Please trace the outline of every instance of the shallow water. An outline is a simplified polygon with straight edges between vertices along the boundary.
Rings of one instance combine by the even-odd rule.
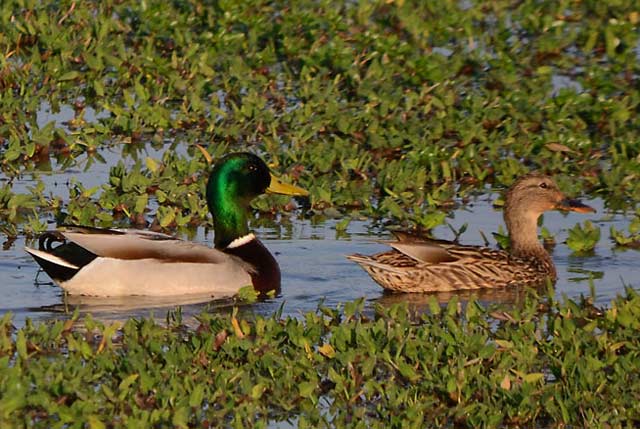
[[[386,246],[375,241],[389,238],[388,233],[365,222],[352,222],[346,232],[338,234],[332,221],[317,223],[306,220],[289,222],[286,229],[279,226],[257,228],[256,232],[279,261],[283,278],[281,295],[267,301],[245,306],[244,311],[268,316],[282,307],[283,315],[297,316],[304,312],[315,310],[320,303],[332,307],[363,296],[369,309],[377,303],[386,305],[398,302],[406,302],[419,308],[427,304],[430,294],[387,294],[357,265],[345,259],[345,255],[357,252],[369,254],[385,250]],[[545,225],[556,238],[558,244],[553,250],[553,257],[558,269],[559,278],[555,288],[555,295],[573,297],[590,294],[590,276],[595,288],[597,304],[606,305],[627,286],[640,287],[634,273],[638,258],[638,252],[614,250],[607,236],[610,223],[619,228],[626,228],[628,220],[620,215],[604,217],[601,201],[587,201],[599,210],[597,215],[562,214],[554,212],[545,215]],[[206,309],[210,311],[228,311],[233,304],[229,301],[210,303],[194,303],[198,298],[186,297],[181,302],[150,300],[139,297],[123,299],[85,298],[81,297],[64,300],[62,291],[51,283],[44,272],[38,275],[38,265],[23,251],[24,241],[17,240],[0,252],[0,279],[3,297],[0,304],[0,313],[12,311],[16,324],[22,325],[27,318],[43,320],[69,317],[74,307],[79,304],[81,312],[90,312],[100,319],[119,319],[152,314],[163,319],[169,309],[181,304],[184,318],[189,319]],[[482,197],[463,210],[458,210],[449,222],[458,229],[466,221],[470,224],[461,241],[470,244],[484,244],[479,230],[489,237],[501,221],[501,212],[494,210],[488,198]],[[594,254],[587,256],[575,256],[563,242],[567,235],[567,229],[588,217],[602,228],[602,238]],[[515,302],[522,296],[520,287],[504,290],[493,290],[476,293],[481,300],[488,302]],[[213,237],[200,228],[193,241],[210,243]],[[440,238],[453,238],[449,227],[441,226],[433,232]],[[449,300],[453,293],[435,295],[442,302]],[[460,297],[465,300],[474,293],[461,293]]]
[[[419,309],[427,304],[430,294],[387,294],[357,265],[344,257],[352,253],[370,254],[386,250],[387,246],[376,241],[390,238],[388,231],[367,222],[352,221],[345,233],[336,233],[335,221],[285,220],[281,223],[255,229],[258,235],[279,261],[282,273],[282,294],[276,298],[244,307],[243,311],[269,315],[282,308],[283,315],[296,315],[316,309],[320,303],[333,307],[345,302],[364,297],[369,308],[378,303],[385,305],[405,301]],[[623,293],[625,285],[640,288],[635,271],[638,258],[638,251],[614,250],[608,235],[610,224],[626,231],[630,220],[623,215],[607,213],[601,200],[586,201],[598,210],[597,214],[584,215],[553,212],[545,214],[544,224],[558,242],[552,253],[560,276],[555,287],[556,295],[574,297],[590,294],[591,280],[595,288],[597,304],[607,305],[617,294]],[[228,311],[234,302],[203,303],[193,297],[186,297],[178,302],[137,297],[124,299],[74,298],[64,299],[61,289],[52,284],[45,273],[38,274],[38,266],[24,250],[25,241],[21,238],[14,242],[6,243],[0,251],[0,283],[2,290],[0,313],[13,312],[15,324],[22,325],[26,319],[44,320],[69,317],[75,306],[102,319],[116,319],[153,314],[162,319],[169,310],[181,304],[184,317],[190,318],[204,310]],[[37,174],[45,182],[46,192],[67,200],[70,180],[75,180],[87,188],[101,185],[108,179],[109,169],[122,159],[127,167],[140,158],[150,157],[160,160],[165,151],[172,150],[184,155],[187,147],[177,139],[165,144],[115,146],[98,150],[102,163],[81,155],[69,168],[54,161],[42,166]],[[502,222],[502,213],[493,209],[491,203],[497,194],[479,196],[446,220],[457,230],[466,222],[470,226],[460,239],[464,244],[485,244],[480,231],[489,238]],[[567,236],[567,229],[588,218],[601,228],[602,237],[593,255],[576,257],[563,242]],[[485,302],[515,302],[523,295],[520,288],[475,292]],[[62,105],[59,112],[51,112],[49,105],[44,105],[37,118],[41,124],[53,121],[60,127],[74,115],[70,107]],[[13,192],[26,192],[35,182],[35,173],[26,173],[12,182]],[[213,236],[199,228],[192,240],[210,245]],[[453,234],[447,226],[440,226],[433,231],[438,238],[453,239]],[[443,303],[454,295],[446,293],[435,295]],[[91,112],[85,119],[95,122],[101,113]],[[463,292],[457,295],[467,300],[474,292]],[[7,179],[0,173],[0,181]]]

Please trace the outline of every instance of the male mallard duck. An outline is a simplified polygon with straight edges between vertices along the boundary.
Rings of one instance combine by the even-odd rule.
[[[487,288],[499,288],[514,285],[534,285],[549,279],[555,282],[557,275],[553,260],[537,238],[537,220],[544,211],[556,209],[587,213],[596,210],[575,200],[568,200],[550,177],[533,173],[518,179],[507,192],[504,210],[504,217],[511,243],[509,252],[477,246],[462,245],[443,240],[433,240],[406,233],[395,233],[398,241],[389,243],[393,250],[369,256],[357,254],[347,257],[359,264],[385,289],[397,292],[432,292]]]
[[[212,170],[207,186],[206,196],[209,208],[214,218],[215,248],[180,240],[168,235],[146,231],[105,229],[81,227],[70,227],[63,230],[45,232],[39,239],[39,250],[26,248],[47,274],[61,287],[73,295],[112,296],[142,295],[149,296],[170,296],[192,294],[208,295],[216,298],[235,294],[241,287],[251,285],[259,292],[279,291],[281,278],[278,264],[270,253],[248,228],[248,217],[251,200],[265,192],[305,197],[309,193],[301,188],[283,183],[271,173],[265,163],[257,156],[247,153],[237,153],[223,157]],[[54,248],[54,242],[63,242]]]

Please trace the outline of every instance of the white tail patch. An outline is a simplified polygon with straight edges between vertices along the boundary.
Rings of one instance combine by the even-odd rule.
[[[232,241],[227,247],[228,248],[233,249],[231,248],[236,248],[246,244],[250,242],[256,238],[254,234],[250,233],[246,235],[238,238]]]
[[[59,257],[49,253],[31,248],[26,246],[24,250],[32,255],[48,261],[56,265],[62,266],[73,269],[78,269],[81,268],[67,261]]]

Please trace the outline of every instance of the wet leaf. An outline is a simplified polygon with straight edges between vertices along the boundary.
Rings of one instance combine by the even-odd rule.
[[[324,356],[328,358],[334,358],[335,356],[335,350],[330,344],[326,343],[324,344],[318,348],[318,351]]]
[[[549,143],[544,146],[551,151],[555,152],[568,153],[574,153],[574,151],[570,148],[565,145],[558,143]]]
[[[58,78],[59,81],[67,81],[74,80],[80,77],[81,76],[80,72],[76,71],[70,71],[65,73]]]
[[[501,388],[505,390],[510,390],[511,388],[511,381],[508,375],[505,375],[505,376],[501,382],[500,385]]]
[[[239,338],[244,338],[245,336],[244,332],[243,332],[237,319],[238,318],[233,317],[231,320],[232,325],[235,335]]]

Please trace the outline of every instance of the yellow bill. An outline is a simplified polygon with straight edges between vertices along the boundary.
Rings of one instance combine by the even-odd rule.
[[[281,194],[285,195],[298,196],[307,196],[309,195],[308,191],[293,185],[282,182],[279,178],[272,174],[271,174],[271,181],[269,187],[265,190],[269,193]]]

